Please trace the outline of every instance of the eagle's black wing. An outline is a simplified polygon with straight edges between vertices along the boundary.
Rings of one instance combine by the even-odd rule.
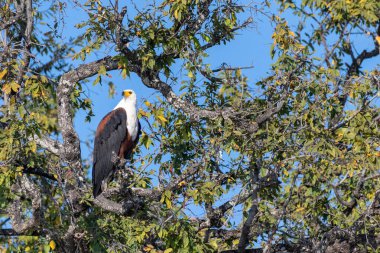
[[[119,108],[114,110],[109,113],[103,118],[99,124],[96,132],[93,155],[93,167],[92,174],[93,190],[93,194],[95,198],[100,194],[102,190],[101,188],[102,182],[110,176],[113,171],[114,165],[112,162],[112,154],[118,155],[121,144],[126,137],[127,133],[126,121],[127,117],[126,112],[123,108]]]

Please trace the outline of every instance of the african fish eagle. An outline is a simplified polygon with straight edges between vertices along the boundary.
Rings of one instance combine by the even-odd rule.
[[[112,176],[116,166],[115,165],[112,158],[113,154],[117,155],[122,159],[129,158],[134,148],[138,142],[139,137],[141,133],[141,128],[140,123],[137,117],[136,102],[136,93],[131,90],[124,90],[122,94],[123,96],[122,100],[118,103],[116,107],[103,118],[99,124],[96,131],[93,155],[93,168],[92,173],[93,191],[94,199],[105,189],[102,189]]]

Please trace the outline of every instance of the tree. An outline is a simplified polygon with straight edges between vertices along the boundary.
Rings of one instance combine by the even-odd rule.
[[[369,60],[380,58],[380,4],[377,0],[287,1],[257,5],[228,0],[170,0],[150,3],[142,7],[117,1],[85,1],[1,0],[1,31],[0,80],[2,87],[0,150],[1,173],[0,180],[1,239],[4,251],[113,252],[285,252],[376,252],[380,244],[379,227],[380,215],[379,68],[374,64],[363,65]],[[114,183],[96,199],[92,199],[88,165],[81,158],[80,139],[73,125],[73,119],[79,109],[86,109],[91,120],[92,101],[84,96],[82,86],[93,76],[95,85],[110,73],[127,77],[131,74],[137,75],[145,86],[158,91],[161,97],[155,102],[146,102],[139,114],[145,128],[139,144],[142,156],[124,168],[123,161],[115,161],[124,173],[116,173]],[[245,66],[230,66],[223,64],[215,70],[207,64],[208,50],[223,45],[237,37],[238,32],[249,29],[258,16],[273,27],[273,44],[269,56],[273,59],[272,71],[258,82],[247,81]],[[65,41],[60,36],[67,3],[73,3],[87,13],[88,19],[76,25],[84,33],[74,39]],[[285,20],[290,16],[298,21],[294,27]],[[206,210],[202,216],[190,211],[199,208]],[[187,72],[187,77],[177,75],[179,68]],[[96,53],[97,61],[87,60]],[[106,56],[103,48],[112,48]],[[363,49],[363,40],[370,43]]]

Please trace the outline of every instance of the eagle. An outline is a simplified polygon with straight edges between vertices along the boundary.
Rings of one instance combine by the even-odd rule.
[[[141,133],[141,126],[137,116],[136,101],[136,93],[132,90],[124,90],[122,93],[122,99],[112,111],[105,115],[98,125],[95,136],[93,155],[92,184],[93,182],[93,196],[95,198],[101,193],[107,182],[111,179],[116,167],[114,163],[113,155],[117,155],[121,159],[130,158],[133,150],[137,144]]]

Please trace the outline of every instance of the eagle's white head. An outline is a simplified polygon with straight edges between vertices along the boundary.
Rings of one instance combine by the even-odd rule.
[[[131,135],[132,136],[132,140],[135,140],[137,136],[138,132],[138,123],[137,112],[136,103],[137,99],[136,94],[133,90],[124,90],[122,93],[123,98],[122,99],[114,109],[121,108],[125,109],[127,116],[127,125],[128,131]]]
[[[122,97],[123,95],[122,101],[123,101],[127,103],[129,103],[136,104],[137,96],[136,98],[136,93],[132,90],[124,90],[122,93]]]
[[[127,112],[133,109],[136,110],[136,104],[137,100],[136,93],[132,90],[124,90],[122,93],[122,98],[115,108],[114,109],[120,108],[120,107],[124,108]]]

